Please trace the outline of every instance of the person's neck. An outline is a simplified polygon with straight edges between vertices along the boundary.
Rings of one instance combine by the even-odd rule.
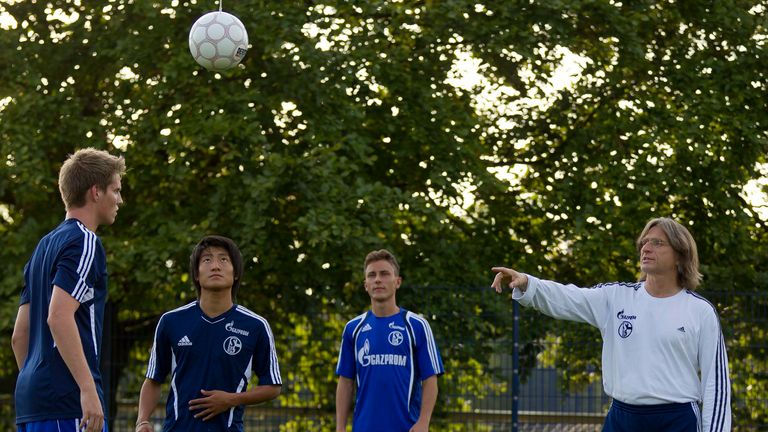
[[[682,290],[678,284],[676,275],[646,275],[645,285],[645,289],[651,296],[661,298],[674,296]]]
[[[233,304],[230,291],[216,292],[209,292],[202,290],[200,296],[199,303],[202,310],[208,317],[213,318],[222,314],[232,308]]]
[[[399,312],[399,308],[396,303],[394,296],[392,299],[384,302],[380,302],[372,301],[371,308],[373,314],[377,317],[387,317],[395,314]]]
[[[66,214],[65,219],[76,219],[86,226],[89,230],[95,233],[98,227],[98,224],[95,217],[94,212],[90,210],[89,206],[86,206],[67,210]]]

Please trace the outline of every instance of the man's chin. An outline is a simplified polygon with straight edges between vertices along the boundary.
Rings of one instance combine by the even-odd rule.
[[[108,218],[107,218],[104,220],[100,221],[99,225],[109,226],[113,224],[115,224],[114,223],[116,219],[116,215],[113,216]]]

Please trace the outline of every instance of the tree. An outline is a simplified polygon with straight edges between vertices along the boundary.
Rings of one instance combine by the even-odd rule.
[[[239,300],[270,319],[278,339],[283,368],[290,373],[289,389],[309,389],[309,400],[298,401],[299,392],[285,392],[280,401],[331,408],[335,347],[318,343],[328,334],[339,334],[343,321],[366,307],[360,284],[362,259],[369,250],[387,246],[400,257],[408,284],[488,285],[490,265],[504,262],[557,279],[578,282],[635,278],[634,237],[648,218],[664,213],[678,218],[692,228],[707,267],[705,289],[747,290],[765,279],[765,225],[739,193],[746,182],[759,176],[756,164],[766,162],[765,8],[754,2],[731,0],[708,6],[691,0],[673,3],[586,1],[476,3],[463,1],[325,2],[240,1],[230,10],[245,23],[252,46],[240,68],[217,75],[198,68],[187,51],[187,33],[193,21],[214,4],[80,0],[43,2],[0,2],[0,8],[16,21],[0,30],[5,66],[0,72],[0,201],[4,267],[0,273],[5,335],[13,321],[23,265],[38,238],[61,219],[54,176],[68,152],[92,145],[124,153],[130,170],[123,182],[126,202],[115,225],[100,231],[109,255],[113,341],[150,331],[158,314],[195,298],[185,267],[191,247],[203,234],[216,233],[235,238],[248,262]],[[433,325],[453,338],[484,341],[471,347],[445,346],[449,358],[480,361],[511,325],[506,303],[458,290],[446,299],[438,292],[407,299],[433,316]],[[141,366],[146,347],[113,343],[113,358],[137,358],[111,368],[113,384]],[[548,87],[568,52],[583,57],[580,80],[549,94]],[[463,73],[455,67],[460,56],[476,60],[487,87],[458,88],[450,79]],[[487,321],[464,326],[454,319],[456,303],[468,299],[481,303]],[[559,324],[528,318],[524,326],[532,342]],[[499,92],[489,107],[477,99],[488,88]],[[495,173],[513,167],[524,168],[512,181]],[[731,327],[742,305],[735,304],[723,318]],[[584,360],[596,362],[595,354],[570,352]],[[12,374],[12,360],[4,359],[6,374]],[[751,342],[733,340],[731,350]],[[750,405],[760,420],[768,414]]]

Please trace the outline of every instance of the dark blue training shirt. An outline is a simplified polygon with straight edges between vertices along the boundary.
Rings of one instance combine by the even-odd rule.
[[[85,356],[96,385],[104,413],[108,412],[104,403],[99,364],[104,308],[107,295],[107,281],[106,256],[100,239],[76,219],[68,219],[41,239],[24,270],[24,287],[21,294],[20,304],[29,303],[30,331],[28,354],[18,376],[15,393],[16,419],[17,424],[34,421],[82,418],[79,388],[62,358],[53,340],[47,321],[54,284],[63,289],[82,304],[74,314]]]
[[[163,431],[243,431],[243,406],[232,408],[205,422],[193,417],[196,412],[189,411],[189,400],[204,397],[200,390],[219,390],[229,392],[245,392],[254,374],[259,385],[282,385],[272,331],[266,319],[239,305],[234,305],[230,310],[215,318],[206,316],[196,301],[163,314],[157,326],[146,377],[161,383],[170,372],[171,382],[166,409]]]

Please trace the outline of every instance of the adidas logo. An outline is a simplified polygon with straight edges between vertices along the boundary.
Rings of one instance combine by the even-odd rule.
[[[681,327],[677,329],[679,331],[685,333],[685,331],[684,327]]]
[[[180,339],[178,343],[178,346],[192,346],[192,343],[186,335]]]
[[[360,332],[364,332],[372,330],[372,326],[371,328],[370,324],[366,323],[364,327],[362,328]]]

